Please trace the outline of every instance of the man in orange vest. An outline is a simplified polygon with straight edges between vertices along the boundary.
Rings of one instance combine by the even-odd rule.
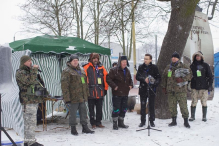
[[[108,89],[108,85],[106,82],[106,75],[108,74],[106,70],[99,60],[99,54],[95,53],[91,53],[93,54],[90,54],[89,62],[83,66],[85,73],[86,73],[89,87],[89,91],[90,95],[88,98],[88,101],[90,121],[91,124],[93,129],[97,128],[95,127],[103,128],[106,126],[103,126],[101,122],[102,118],[102,111],[103,99],[106,94]],[[96,105],[96,113],[96,115],[94,110],[94,109]]]

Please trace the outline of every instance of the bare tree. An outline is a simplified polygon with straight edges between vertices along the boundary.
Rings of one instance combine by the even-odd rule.
[[[87,23],[84,21],[87,19],[88,15],[86,11],[87,11],[86,6],[89,2],[89,0],[71,0],[71,4],[72,12],[74,20],[72,21],[76,22],[76,31],[77,37],[84,39],[85,37],[84,38],[84,33],[85,31],[87,35],[87,31],[89,31],[89,28],[86,32],[84,26],[85,24],[83,23]]]
[[[219,1],[217,0],[201,0],[199,3],[199,4],[202,8],[205,12],[206,11],[207,16],[208,14],[208,20],[212,20],[215,14],[215,12],[219,12],[219,7],[218,7],[219,5]]]
[[[25,29],[32,32],[36,32],[46,34],[52,34],[56,36],[67,35],[68,35],[70,30],[71,30],[73,17],[71,13],[68,12],[71,11],[69,3],[71,3],[67,0],[56,0],[52,1],[42,0],[27,0],[25,4],[20,5],[20,8],[26,13],[22,16],[21,16],[20,20],[24,22],[25,26]]]

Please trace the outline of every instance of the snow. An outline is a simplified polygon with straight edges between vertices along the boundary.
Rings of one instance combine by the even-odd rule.
[[[215,88],[215,95],[214,100],[208,101],[208,105],[207,122],[202,122],[202,108],[199,100],[196,111],[196,120],[190,123],[191,128],[189,129],[185,128],[183,124],[183,119],[178,106],[178,111],[177,126],[173,127],[168,127],[168,123],[170,123],[171,119],[164,120],[156,119],[155,123],[156,127],[154,127],[163,131],[161,132],[150,130],[150,136],[148,136],[148,130],[137,132],[136,131],[140,122],[140,116],[135,112],[127,113],[125,119],[125,124],[129,125],[129,128],[127,129],[112,130],[112,123],[109,121],[103,121],[103,125],[107,127],[103,129],[99,128],[95,129],[95,134],[82,134],[82,129],[80,124],[78,124],[77,129],[79,133],[79,136],[72,136],[70,133],[70,129],[68,125],[68,119],[61,118],[57,123],[50,123],[47,127],[47,131],[40,132],[36,132],[36,137],[38,142],[43,144],[46,146],[74,146],[79,145],[88,146],[86,145],[93,146],[99,145],[108,146],[135,146],[139,145],[140,146],[144,145],[151,146],[192,146],[196,145],[201,146],[218,146],[219,144],[218,132],[219,126],[219,98],[217,98],[219,95],[219,88]],[[14,139],[22,139],[12,130],[7,130],[10,136]],[[65,116],[65,113],[56,113],[56,116]],[[42,131],[42,124],[35,130],[38,131]],[[188,106],[190,110],[191,101],[189,99]],[[3,134],[2,139],[5,140],[8,138]]]

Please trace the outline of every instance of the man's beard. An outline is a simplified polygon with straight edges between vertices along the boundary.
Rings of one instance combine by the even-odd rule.
[[[93,64],[96,65],[98,64],[98,61],[94,61]]]

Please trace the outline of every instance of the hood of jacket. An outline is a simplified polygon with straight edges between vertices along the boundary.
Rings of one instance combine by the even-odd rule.
[[[198,60],[196,60],[196,55],[198,55],[202,57],[202,61],[201,59],[202,63],[204,61],[204,57],[202,53],[203,52],[197,51],[199,52],[194,53],[192,57],[192,60],[193,62]]]

